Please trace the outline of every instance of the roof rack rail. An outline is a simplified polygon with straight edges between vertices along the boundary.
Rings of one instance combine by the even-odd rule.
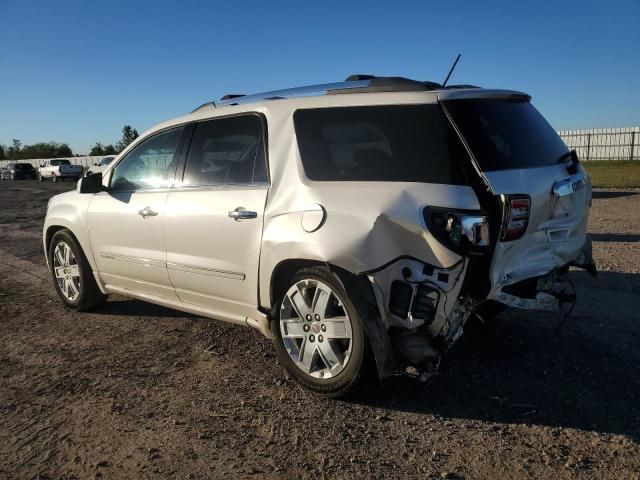
[[[208,102],[195,109],[192,113],[207,108],[214,108],[249,103],[264,100],[270,100],[306,96],[353,93],[429,91],[443,88],[439,83],[427,81],[418,81],[403,77],[379,77],[371,75],[358,74],[351,75],[343,82],[320,84],[270,91],[247,95],[225,95],[218,101]]]
[[[220,100],[226,100],[240,97],[247,96],[244,94],[224,94],[226,95],[222,96]]]

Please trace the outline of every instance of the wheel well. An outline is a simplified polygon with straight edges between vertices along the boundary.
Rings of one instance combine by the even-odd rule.
[[[313,266],[322,266],[326,267],[339,278],[363,321],[365,330],[372,347],[380,379],[389,376],[394,372],[395,359],[390,337],[382,320],[373,289],[369,280],[365,275],[356,275],[346,270],[326,262],[303,259],[289,259],[278,264],[271,275],[270,294],[271,305],[269,312],[269,321],[278,317],[275,304],[278,297],[284,294],[288,286],[288,282],[295,272],[302,268]]]
[[[305,267],[318,266],[326,266],[327,264],[319,261],[304,259],[289,259],[281,262],[275,267],[271,275],[270,290],[270,310],[273,316],[276,300],[284,291],[289,285],[287,285],[288,280],[292,277],[295,272]]]
[[[45,253],[48,261],[49,249],[52,238],[55,234],[57,232],[61,230],[68,230],[69,232],[77,242],[77,239],[73,233],[64,226],[57,225],[53,225],[48,228],[46,232],[45,238],[45,242],[46,248]]]

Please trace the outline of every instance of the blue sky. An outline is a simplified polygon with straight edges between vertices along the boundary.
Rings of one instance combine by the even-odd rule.
[[[450,82],[519,89],[532,94],[534,103],[557,129],[629,126],[640,124],[640,0],[525,2],[408,2],[337,2],[157,1],[0,0],[0,143],[7,144],[16,137],[26,144],[51,140],[69,143],[76,153],[85,153],[95,141],[116,142],[125,123],[142,131],[163,120],[177,116],[226,93],[246,93],[306,84],[341,80],[353,72],[404,76],[441,82],[458,51],[464,55]]]

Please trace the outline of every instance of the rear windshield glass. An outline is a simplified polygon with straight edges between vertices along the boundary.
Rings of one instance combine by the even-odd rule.
[[[481,169],[485,171],[530,168],[554,165],[568,149],[556,132],[536,109],[528,101],[488,99],[445,100],[444,105],[450,113],[478,162]]]
[[[33,168],[31,164],[21,163],[17,164],[15,166],[16,169],[31,169]]]
[[[429,105],[407,105],[330,108],[299,110],[294,113],[294,122],[302,161],[306,176],[311,180],[324,181],[391,181],[451,184],[466,184],[462,168],[463,149],[439,105]]]
[[[50,161],[50,165],[54,166],[65,165],[69,165],[70,163],[70,161],[65,159],[55,159],[57,160],[52,160]]]

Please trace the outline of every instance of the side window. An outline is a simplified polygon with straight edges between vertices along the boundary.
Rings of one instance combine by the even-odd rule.
[[[294,114],[294,124],[301,158],[307,179],[318,181],[382,181],[415,182],[462,185],[466,184],[463,168],[466,154],[456,134],[450,126],[439,105],[435,104],[418,105],[397,105],[342,107],[298,110]]]
[[[248,115],[218,119],[197,123],[189,149],[182,186],[196,186],[230,184],[242,184],[263,183],[267,181],[266,161],[263,122],[259,115]]]
[[[155,135],[143,141],[129,152],[124,159],[115,166],[111,182],[111,189],[116,191],[161,188],[165,188],[170,186],[177,161],[176,150],[185,127],[177,127]]]

